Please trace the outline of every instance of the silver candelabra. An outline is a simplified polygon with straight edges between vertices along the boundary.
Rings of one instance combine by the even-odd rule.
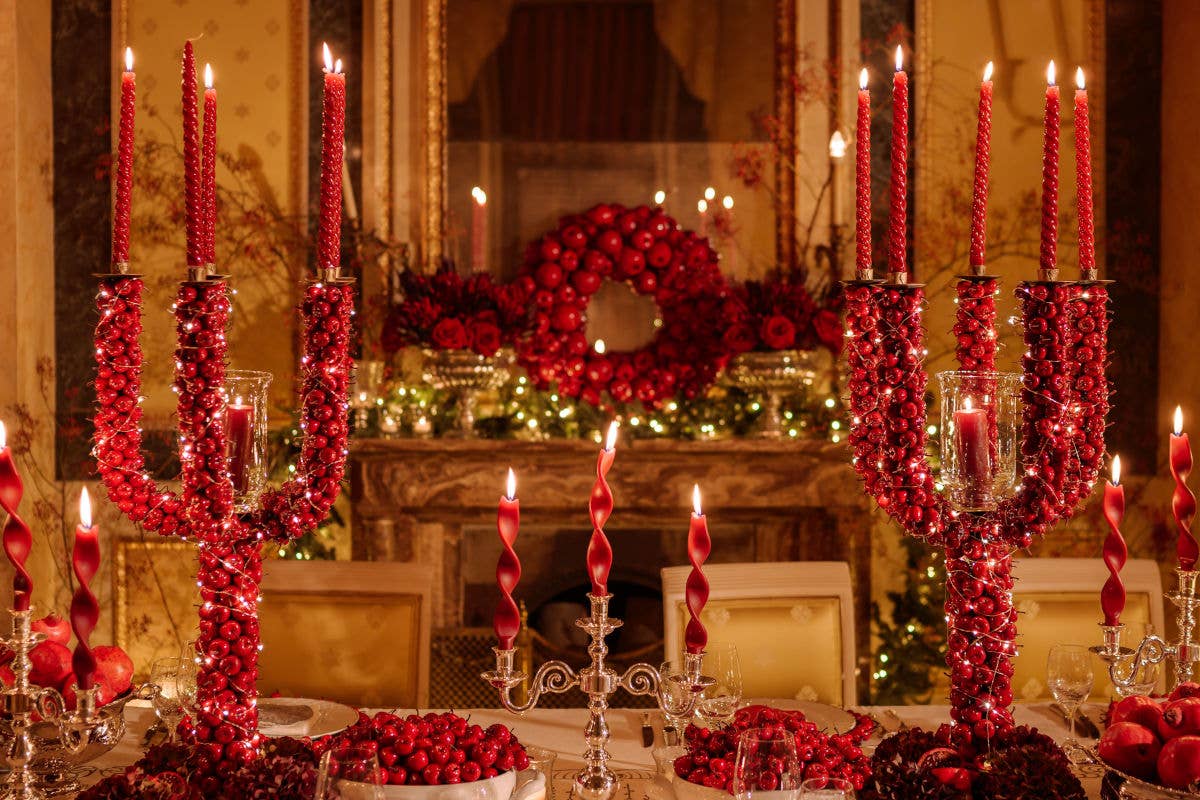
[[[1090,649],[1107,663],[1110,680],[1119,693],[1132,693],[1143,690],[1147,681],[1138,677],[1149,667],[1169,660],[1173,667],[1172,689],[1182,683],[1192,680],[1195,661],[1200,661],[1200,645],[1194,641],[1196,630],[1196,613],[1200,605],[1200,599],[1197,595],[1197,581],[1200,571],[1177,569],[1177,590],[1168,594],[1167,598],[1177,607],[1176,617],[1179,639],[1170,643],[1154,632],[1145,636],[1135,648],[1122,647],[1121,636],[1125,626],[1122,622],[1115,625],[1100,624],[1103,634],[1103,644]]]
[[[621,620],[608,615],[611,594],[597,595],[589,593],[590,615],[576,620],[576,624],[590,635],[590,664],[577,672],[561,660],[548,661],[538,668],[529,685],[525,702],[518,704],[511,697],[512,690],[526,682],[527,674],[513,667],[516,648],[494,648],[496,668],[480,676],[498,690],[502,707],[520,716],[536,707],[543,692],[563,693],[576,686],[588,696],[589,720],[584,729],[585,765],[575,777],[575,791],[580,800],[609,800],[616,792],[620,780],[608,766],[609,755],[606,748],[610,735],[605,716],[609,706],[609,697],[620,687],[635,695],[655,695],[659,706],[667,715],[688,717],[694,711],[699,695],[715,681],[700,672],[704,653],[685,653],[683,674],[663,677],[657,669],[646,663],[633,664],[620,675],[604,662],[608,652],[605,637],[623,624]],[[669,691],[673,683],[676,692]]]

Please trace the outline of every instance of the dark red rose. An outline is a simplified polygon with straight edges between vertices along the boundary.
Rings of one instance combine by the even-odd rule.
[[[840,353],[842,342],[844,337],[839,317],[836,313],[827,308],[816,313],[813,322],[813,326],[819,341],[835,353]]]
[[[765,320],[761,329],[761,339],[768,348],[776,350],[788,349],[794,344],[796,331],[793,323],[785,317],[780,315],[774,315]]]
[[[468,346],[468,338],[466,330],[463,325],[458,319],[450,318],[444,318],[433,327],[432,336],[433,344],[439,349],[462,349]]]
[[[492,322],[484,320],[475,320],[468,325],[467,330],[470,340],[470,346],[473,351],[482,356],[491,357],[495,355],[501,345],[502,340],[500,328]]]
[[[756,346],[758,338],[750,325],[743,323],[738,323],[729,327],[724,333],[723,340],[725,344],[733,354],[737,355],[752,350]]]

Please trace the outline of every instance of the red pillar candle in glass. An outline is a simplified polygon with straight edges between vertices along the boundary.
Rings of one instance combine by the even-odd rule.
[[[342,185],[341,181],[344,144],[346,89],[345,76],[341,71],[341,61],[334,62],[328,46],[323,44],[325,66],[322,119],[322,156],[320,172],[320,201],[317,252],[317,269],[337,268],[340,263],[340,236],[342,201]]]
[[[868,70],[864,67],[860,72],[855,136],[856,150],[855,177],[855,225],[856,247],[856,278],[863,279],[870,275],[872,270],[871,201],[870,126],[870,92],[868,88]]]
[[[514,472],[510,467],[507,478],[506,493],[500,498],[497,519],[497,531],[503,547],[497,563],[496,576],[501,595],[494,614],[494,629],[501,649],[506,650],[512,649],[520,629],[520,616],[518,607],[512,596],[521,576],[521,566],[514,547],[519,529],[519,503],[516,497],[516,481]]]
[[[25,566],[32,544],[32,533],[16,511],[23,496],[23,484],[6,443],[6,430],[0,421],[0,507],[7,515],[2,534],[3,549],[14,570],[13,585],[13,610],[24,611],[30,608],[33,583],[30,575]]]
[[[993,63],[989,61],[985,68],[980,89],[977,124],[977,140],[975,157],[970,240],[970,264],[974,267],[982,267],[985,263],[986,239],[986,222],[989,185],[991,118],[993,87],[992,81]]]
[[[1056,84],[1055,64],[1051,60],[1047,70],[1047,86],[1045,100],[1042,187],[1040,267],[1044,273],[1056,269],[1057,228],[1058,224],[1058,191],[1060,116],[1060,103],[1059,88]]]
[[[991,453],[987,413],[984,408],[974,408],[971,398],[967,396],[963,403],[963,407],[953,412],[955,444],[959,463],[959,472],[972,489],[986,490],[990,484],[992,475],[991,462]]]
[[[613,497],[606,478],[615,457],[615,446],[619,424],[614,420],[609,426],[604,447],[598,456],[595,481],[589,502],[589,512],[593,530],[587,552],[587,565],[591,586],[591,595],[604,596],[608,594],[607,582],[611,569],[613,557],[611,546],[604,532],[603,527],[613,510]]]
[[[127,264],[129,260],[129,238],[131,211],[131,200],[136,84],[133,69],[133,56],[131,48],[125,48],[125,69],[122,74],[117,159],[114,181],[114,195],[112,257],[112,264]]]
[[[70,604],[70,623],[78,642],[72,658],[72,666],[78,686],[83,689],[90,689],[94,684],[97,665],[90,646],[90,635],[97,626],[100,611],[97,599],[90,589],[90,584],[97,574],[100,563],[100,551],[98,541],[98,526],[92,525],[92,510],[87,488],[81,491],[79,506],[80,523],[76,529],[71,561],[78,584]]]
[[[484,271],[487,267],[487,195],[480,187],[474,186],[471,191],[473,200],[472,215],[472,225],[471,266],[474,271]]]
[[[198,124],[198,104],[196,70],[192,42],[186,41],[184,48],[181,91],[182,95],[184,171],[185,197],[185,219],[187,264],[192,267],[202,266],[203,262],[203,202],[201,182],[201,157]]]
[[[242,397],[235,397],[234,401],[226,405],[227,442],[229,470],[231,481],[236,494],[244,494],[249,488],[250,471],[253,466],[254,430],[254,408],[252,404],[244,403]]]
[[[888,269],[891,274],[905,281],[907,273],[906,261],[907,251],[907,163],[908,141],[908,78],[903,69],[903,51],[901,46],[897,46],[895,56],[895,70],[893,84],[893,127],[891,159],[889,237],[888,244]]]
[[[1124,490],[1120,483],[1121,466],[1119,456],[1115,456],[1112,465],[1112,480],[1105,485],[1103,500],[1103,514],[1111,530],[1103,543],[1103,559],[1110,574],[1103,586],[1101,594],[1101,603],[1105,625],[1114,626],[1118,624],[1126,601],[1126,593],[1119,574],[1126,562],[1128,554],[1126,544],[1119,529],[1125,510]]]
[[[1081,68],[1077,68],[1074,119],[1076,154],[1076,173],[1079,255],[1079,268],[1084,275],[1090,275],[1095,269],[1094,219],[1088,95],[1085,85],[1085,77]]]
[[[693,513],[691,517],[687,542],[689,558],[692,568],[685,585],[685,599],[690,618],[685,630],[685,646],[688,653],[703,653],[707,643],[707,632],[700,617],[709,595],[709,584],[702,571],[702,566],[711,552],[711,539],[708,531],[706,519],[702,512],[699,486],[695,485],[693,491]]]
[[[1174,431],[1169,440],[1169,456],[1171,473],[1176,483],[1172,502],[1172,506],[1178,532],[1177,545],[1177,553],[1179,568],[1183,570],[1193,570],[1200,555],[1200,548],[1190,528],[1197,509],[1195,496],[1187,486],[1187,480],[1193,465],[1193,460],[1188,435],[1182,432],[1182,407],[1176,407],[1174,415]]]
[[[203,138],[201,178],[203,206],[202,262],[207,265],[215,264],[216,183],[215,179],[216,159],[216,95],[212,67],[206,63],[204,73],[205,88],[203,110]]]

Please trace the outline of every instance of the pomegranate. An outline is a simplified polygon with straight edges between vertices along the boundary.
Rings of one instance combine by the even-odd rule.
[[[104,685],[115,695],[119,695],[125,692],[131,686],[134,667],[132,660],[120,647],[108,645],[93,647],[93,654],[97,662],[97,667]]]
[[[1200,697],[1188,697],[1170,702],[1163,708],[1162,715],[1157,728],[1159,736],[1165,741],[1179,736],[1200,734]]]
[[[1200,683],[1190,681],[1179,684],[1170,694],[1168,700],[1175,700],[1190,697],[1195,697],[1200,696]]]
[[[1159,781],[1172,788],[1187,789],[1200,780],[1200,736],[1190,735],[1183,735],[1168,741],[1163,747],[1157,761]]]
[[[1133,722],[1119,722],[1110,726],[1099,741],[1098,751],[1101,758],[1115,768],[1131,775],[1142,778],[1153,778],[1161,747],[1159,740],[1153,730]]]
[[[43,641],[34,647],[30,652],[30,658],[32,666],[29,677],[32,684],[45,687],[59,687],[71,671],[71,651],[67,646],[55,641]]]
[[[1109,723],[1134,722],[1155,731],[1162,714],[1163,706],[1151,698],[1139,695],[1125,698],[1114,704],[1110,712]]]
[[[65,646],[70,644],[72,633],[69,623],[63,618],[52,612],[44,617],[30,623],[32,631],[45,634],[46,641],[55,642]]]

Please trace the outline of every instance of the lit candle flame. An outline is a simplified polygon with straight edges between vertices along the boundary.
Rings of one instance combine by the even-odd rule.
[[[606,342],[602,339],[597,339],[593,345],[595,353],[602,355],[606,352]]]
[[[716,193],[715,188],[711,186],[705,188],[704,193],[704,199],[710,202],[715,199]]]
[[[984,70],[983,77],[983,81],[990,81],[992,78],[994,69],[994,65],[992,61],[988,61],[986,65]]]
[[[867,89],[869,78],[867,67],[863,67],[860,71],[859,79],[859,83],[860,89],[864,90]]]
[[[334,65],[334,73],[338,74],[342,73],[343,68],[341,59],[337,59]]]
[[[832,158],[841,160],[846,154],[847,144],[845,138],[840,130],[835,130],[831,136],[829,143],[829,153]]]
[[[701,495],[698,484],[694,484],[692,497],[694,512],[696,516],[702,516]]]
[[[1047,70],[1047,82],[1050,87],[1056,84],[1056,69],[1054,61],[1052,59],[1049,63]]]
[[[478,205],[483,206],[487,204],[487,196],[485,191],[479,186],[473,186],[471,192],[473,198]]]
[[[6,428],[3,422],[0,420],[0,450],[6,449]]]
[[[516,478],[513,469],[510,467],[507,474],[506,489],[506,496],[509,501],[514,500],[516,496]]]
[[[1078,89],[1082,90],[1086,89],[1084,72],[1081,67],[1077,67],[1075,75],[1075,81]]]
[[[617,439],[619,424],[618,420],[613,420],[610,425],[607,432],[605,447],[606,452],[614,449]]]
[[[895,53],[895,68],[898,73],[903,70],[903,46],[898,44]]]
[[[1183,422],[1183,418],[1181,406],[1177,406],[1174,412],[1173,422],[1175,435],[1178,436],[1182,434]],[[3,440],[0,438],[0,447],[3,447]]]
[[[727,210],[732,210],[734,203],[733,198],[729,195],[723,196],[722,203],[723,207]]]
[[[206,63],[204,73],[204,83],[206,89],[212,89],[214,85],[214,79],[211,64]]]
[[[81,491],[79,503],[79,514],[81,526],[90,529],[92,526],[92,508],[89,494],[85,486]]]
[[[965,397],[963,404],[964,410],[969,411],[973,410],[973,403],[971,397]]]
[[[1115,455],[1112,461],[1111,470],[1111,482],[1114,487],[1120,485],[1121,471],[1121,464],[1120,455]]]
[[[706,212],[708,207],[708,202],[703,198],[698,201],[697,206],[698,212],[702,214]]]
[[[126,47],[124,55],[126,72],[133,72],[133,55],[131,47]]]
[[[665,191],[659,188],[654,194],[653,198],[656,205],[661,205],[665,201],[666,195]]]
[[[328,72],[333,70],[333,56],[326,42],[322,44],[324,65],[325,71]]]

